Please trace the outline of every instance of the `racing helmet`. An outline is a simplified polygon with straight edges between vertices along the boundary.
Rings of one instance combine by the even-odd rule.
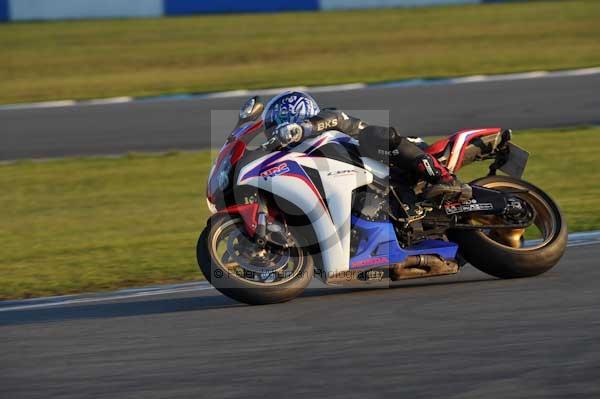
[[[283,123],[299,123],[316,115],[321,111],[315,99],[309,94],[299,91],[287,91],[272,98],[266,106],[263,114],[263,118],[265,125],[265,129],[269,129]]]

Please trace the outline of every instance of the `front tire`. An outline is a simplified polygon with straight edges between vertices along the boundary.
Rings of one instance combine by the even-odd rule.
[[[501,278],[514,278],[535,276],[544,273],[557,264],[565,251],[568,239],[567,226],[560,210],[555,202],[545,192],[533,185],[521,180],[505,176],[489,176],[470,183],[488,188],[507,191],[512,190],[528,190],[527,194],[518,194],[534,207],[537,214],[536,223],[544,226],[548,233],[539,244],[531,247],[523,247],[508,240],[498,239],[498,235],[480,230],[457,230],[449,233],[449,238],[459,245],[461,255],[476,268],[490,275]]]
[[[295,262],[294,269],[287,274],[273,273],[273,277],[265,277],[266,273],[258,273],[246,270],[241,265],[234,262],[230,253],[231,247],[229,243],[224,253],[218,253],[217,243],[224,230],[235,231],[236,236],[243,236],[242,241],[247,242],[253,241],[245,235],[242,219],[234,215],[214,215],[208,222],[206,227],[200,235],[197,245],[197,261],[206,279],[219,291],[225,295],[237,301],[252,305],[259,305],[286,302],[300,295],[311,281],[314,272],[312,256],[302,248],[299,237],[291,237],[298,245],[290,249],[290,262]],[[281,280],[273,281],[279,275],[285,276]]]

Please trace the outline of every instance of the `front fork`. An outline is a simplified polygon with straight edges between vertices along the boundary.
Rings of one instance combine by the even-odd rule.
[[[289,233],[285,221],[278,220],[278,215],[269,208],[266,198],[259,192],[254,196],[255,201],[245,204],[237,204],[226,208],[219,212],[220,214],[239,215],[243,221],[246,234],[250,237],[254,239],[255,243],[264,248],[268,244],[272,244],[279,247],[287,247],[290,245],[289,238]]]
[[[265,200],[259,191],[256,196],[257,200],[256,204],[258,205],[256,220],[255,241],[259,246],[264,247],[267,241],[267,235],[268,213],[268,208]]]

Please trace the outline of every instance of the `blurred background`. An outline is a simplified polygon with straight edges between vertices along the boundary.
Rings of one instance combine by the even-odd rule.
[[[440,136],[465,128],[499,126],[516,130],[515,141],[532,153],[525,178],[551,192],[563,208],[573,232],[600,228],[599,204],[600,88],[600,2],[591,0],[510,2],[467,0],[266,0],[261,2],[182,0],[0,0],[0,258],[0,299],[15,299],[202,279],[195,260],[194,245],[208,215],[204,195],[212,148],[218,147],[236,120],[211,126],[211,110],[235,110],[255,92],[267,98],[286,87],[305,87],[324,105],[350,110],[388,110],[391,123],[407,135]],[[464,180],[482,174],[482,170],[465,171]]]

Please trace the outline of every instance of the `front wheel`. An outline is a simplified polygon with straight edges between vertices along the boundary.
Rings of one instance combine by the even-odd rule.
[[[242,219],[234,215],[216,215],[209,220],[197,243],[197,258],[199,266],[205,277],[215,288],[225,295],[237,301],[253,305],[278,303],[288,301],[301,294],[308,285],[313,275],[312,257],[301,246],[300,240],[290,232],[288,240],[292,245],[286,248],[267,245],[259,246],[245,232]]]
[[[567,225],[556,203],[545,192],[533,185],[521,180],[505,176],[489,176],[470,183],[480,186],[501,191],[514,192],[513,196],[517,197],[534,210],[533,223],[529,229],[507,229],[461,230],[449,232],[449,238],[459,245],[461,254],[467,261],[480,270],[495,277],[506,278],[528,277],[542,274],[557,264],[564,253],[568,240]],[[498,220],[492,218],[480,217],[471,221],[480,224],[497,224]]]

